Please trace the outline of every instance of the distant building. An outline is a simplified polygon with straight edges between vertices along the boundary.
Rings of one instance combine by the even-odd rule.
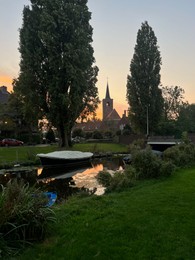
[[[128,118],[126,115],[126,110],[121,118],[118,113],[114,108],[113,105],[113,100],[110,96],[109,87],[108,82],[106,88],[106,93],[105,97],[102,101],[102,113],[103,117],[101,122],[101,120],[96,120],[87,122],[79,123],[74,127],[76,128],[80,128],[85,132],[92,132],[96,130],[103,131],[103,132],[110,131],[116,132],[118,130],[123,130],[125,125],[129,125],[130,123]]]
[[[0,89],[0,104],[4,104],[7,103],[9,98],[10,94],[7,90],[7,87],[5,86],[1,86]]]
[[[113,99],[110,98],[109,87],[107,82],[106,93],[105,99],[102,100],[102,106],[103,110],[102,108],[103,116],[103,121],[107,120],[108,116],[113,112]],[[118,113],[116,114],[115,112],[115,116],[119,117]]]

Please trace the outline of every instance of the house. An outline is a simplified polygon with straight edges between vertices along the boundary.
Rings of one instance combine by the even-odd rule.
[[[7,90],[7,87],[5,86],[1,86],[0,89],[0,104],[4,104],[7,103],[9,98],[10,94]]]

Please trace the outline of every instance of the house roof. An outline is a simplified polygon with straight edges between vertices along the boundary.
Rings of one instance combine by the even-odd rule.
[[[0,103],[3,104],[8,102],[8,97],[9,99],[10,94],[7,90],[7,87],[5,86],[1,86],[0,89]]]
[[[94,131],[99,129],[102,122],[100,121],[89,121],[87,122],[79,123],[74,127],[77,128],[77,127],[80,128],[84,131]]]
[[[120,120],[121,119],[119,115],[115,109],[113,109],[108,115],[105,120],[107,121],[116,120]]]

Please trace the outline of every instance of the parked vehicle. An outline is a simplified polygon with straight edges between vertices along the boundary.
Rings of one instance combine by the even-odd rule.
[[[22,146],[24,143],[22,141],[14,139],[8,138],[7,139],[3,139],[0,143],[1,146]]]

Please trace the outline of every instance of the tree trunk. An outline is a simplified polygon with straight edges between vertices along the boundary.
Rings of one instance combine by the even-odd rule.
[[[69,148],[68,133],[68,132],[65,128],[63,124],[62,123],[58,126],[59,140],[60,138],[59,145],[61,147]]]

